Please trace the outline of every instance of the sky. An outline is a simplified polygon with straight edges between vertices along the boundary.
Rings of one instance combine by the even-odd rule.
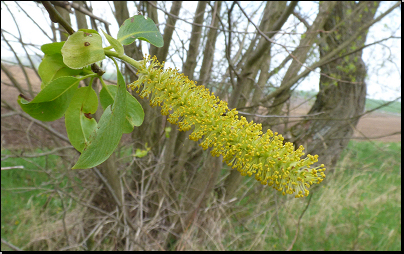
[[[367,87],[367,97],[372,99],[393,100],[401,96],[401,9],[396,8],[393,12],[370,28],[366,44],[394,35],[399,39],[391,39],[380,44],[366,48],[363,52],[363,58],[368,68]],[[40,45],[51,42],[40,30],[18,7],[14,2],[2,2],[1,15],[1,28],[6,31],[18,37],[18,31],[4,3],[9,7],[15,18],[26,25],[20,27],[20,32],[25,43]],[[282,29],[285,33],[278,34],[273,39],[291,48],[298,45],[300,34],[306,30],[303,24],[297,24],[295,17],[290,17]],[[33,2],[19,2],[20,6],[49,34],[51,35],[50,22],[46,13]],[[119,27],[111,11],[113,4],[105,2],[93,2],[93,6],[95,15],[111,22],[110,29],[112,36],[116,36]],[[299,2],[298,7],[300,12],[306,15],[310,24],[314,20],[318,9],[318,2]],[[312,73],[298,85],[298,90],[318,91],[318,85],[319,73],[317,68],[317,73]],[[191,32],[191,25],[180,20],[176,22],[177,31],[173,38],[175,44],[181,44],[180,40]],[[191,22],[196,8],[196,2],[185,2],[181,11],[180,16]],[[273,53],[274,62],[271,66],[277,66],[288,53],[278,46],[274,46]],[[6,44],[2,39],[1,48],[2,59],[8,59],[13,56]],[[166,67],[176,67],[181,69],[182,62],[179,56],[174,56],[171,62],[166,62]],[[245,11],[250,14],[252,10],[260,2],[240,2]],[[396,2],[382,2],[375,17],[392,6]],[[129,6],[130,16],[137,15],[138,12],[132,1]],[[245,21],[235,29],[243,32],[249,22]],[[282,72],[277,76],[273,77],[270,82],[277,84],[282,76]],[[3,31],[6,38],[12,41],[17,39]],[[224,52],[224,45],[218,42],[217,47],[219,51]],[[158,11],[160,21],[165,20],[163,11]],[[251,18],[255,24],[259,23],[260,15]],[[19,55],[24,55],[22,48],[16,46],[16,50]],[[29,47],[33,53],[43,54],[40,50]],[[247,31],[254,32],[254,27],[250,24]],[[219,35],[218,41],[224,41],[224,35]],[[237,50],[237,44],[232,49],[233,55]],[[72,25],[76,28],[75,18],[72,18]],[[143,41],[144,49],[148,48],[147,43]],[[220,57],[216,56],[216,60],[220,61]],[[263,10],[264,4],[260,6]],[[188,41],[184,41],[187,46]],[[169,10],[170,6],[165,7]]]

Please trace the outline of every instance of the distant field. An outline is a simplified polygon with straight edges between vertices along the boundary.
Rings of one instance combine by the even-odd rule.
[[[377,110],[377,112],[382,113],[392,113],[397,115],[401,115],[401,102],[397,101],[396,101],[394,102],[393,102],[387,106]],[[295,90],[294,95],[295,96],[302,99],[308,100],[309,105],[311,105],[314,103],[316,94],[315,92],[305,91],[296,91]],[[365,109],[367,110],[371,110],[378,107],[383,104],[389,102],[387,101],[371,99],[367,98],[366,101]]]
[[[401,115],[401,102],[395,101],[389,105],[378,110],[378,112],[389,113],[391,113]],[[370,99],[367,99],[366,102],[366,110],[370,110],[371,109],[376,108],[385,103],[386,103],[386,101]]]

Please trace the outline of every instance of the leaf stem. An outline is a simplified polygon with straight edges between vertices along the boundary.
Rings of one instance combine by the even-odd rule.
[[[137,69],[141,69],[141,65],[139,61],[134,60],[134,59],[129,57],[126,55],[119,56],[119,54],[118,53],[113,51],[107,50],[104,49],[105,56],[106,55],[110,57],[115,57],[120,59],[128,63]]]
[[[88,78],[93,78],[97,76],[97,74],[93,73],[88,75],[87,75],[79,78],[80,81]]]

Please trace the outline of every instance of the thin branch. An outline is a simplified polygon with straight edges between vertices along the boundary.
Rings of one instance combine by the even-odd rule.
[[[52,22],[57,23],[58,23],[64,27],[67,32],[71,35],[75,32],[74,30],[67,21],[65,21],[58,11],[55,8],[49,1],[42,1],[43,6],[44,6],[49,14],[49,16]]]
[[[1,34],[4,40],[7,44],[13,53],[18,62],[19,65],[24,75],[28,85],[29,92],[31,96],[34,96],[33,89],[32,91],[32,87],[28,74],[26,72],[24,67],[20,59],[14,49],[10,44],[6,38],[3,33],[3,30],[1,30]],[[19,26],[16,23],[17,27]]]
[[[241,115],[247,115],[259,117],[266,118],[297,118],[310,117],[323,114],[326,112],[320,112],[312,114],[306,115],[292,116],[288,116],[270,115],[263,115],[255,114],[244,112],[238,111],[237,109],[237,112]]]
[[[51,133],[63,140],[69,143],[70,143],[69,139],[65,136],[62,134],[58,132],[50,126],[49,126],[38,120],[33,118],[26,113],[17,110],[9,104],[4,100],[2,98],[1,102],[3,103],[9,108],[16,112],[18,112],[19,115],[27,119],[32,121],[38,125],[42,127]]]
[[[61,7],[64,8],[71,13],[73,13],[71,10],[71,8],[73,8],[78,11],[83,13],[84,14],[101,22],[107,25],[111,25],[112,24],[103,19],[98,17],[89,11],[82,7],[76,3],[73,2],[71,3],[67,1],[49,1],[54,5],[56,5]]]
[[[310,26],[310,24],[296,11],[294,11],[293,14],[296,18],[306,26],[307,30],[309,30]]]
[[[296,61],[301,62],[295,57],[292,54],[287,48],[287,47],[281,44],[276,42],[263,33],[259,28],[251,19],[241,6],[237,0],[236,3],[241,11],[251,24],[255,27],[259,34],[265,38],[268,42],[278,45],[284,48],[290,56],[291,55]],[[296,1],[292,1],[287,8],[283,13],[276,23],[271,30],[278,30],[280,29],[282,24],[286,21],[286,19],[294,9],[297,4],[297,2]],[[269,45],[262,44],[259,49],[255,50],[255,52],[253,56],[249,59],[247,65],[251,65],[251,63],[257,60],[262,54],[266,49]],[[276,34],[272,34],[271,37],[272,37]]]
[[[308,67],[304,66],[306,69],[298,75],[289,80],[287,84],[285,84],[283,89],[278,89],[274,92],[268,95],[259,102],[266,102],[281,93],[285,89],[287,89],[297,82],[297,81],[306,76],[315,69],[324,65],[324,63],[328,62],[330,58],[331,58],[344,49],[357,38],[357,37],[374,24],[378,22],[388,14],[391,12],[402,3],[398,2],[376,18],[370,21],[363,26],[353,35],[347,40],[327,55],[321,60],[315,63]],[[320,74],[334,80],[341,82],[353,84],[358,84],[359,82],[346,81],[330,77],[325,74],[320,72]]]
[[[298,220],[298,223],[297,223],[295,236],[291,244],[286,251],[291,251],[293,247],[295,242],[296,242],[299,231],[300,222],[304,214],[308,208],[310,204],[313,194],[311,194],[308,201],[306,206],[304,210],[302,212]]]
[[[362,46],[357,49],[342,55],[334,58],[322,64],[325,65],[326,65],[338,59],[343,58],[346,56],[353,54],[359,51],[360,51],[365,48],[382,42],[386,40],[393,39],[398,39],[393,36],[392,36],[385,38],[375,42],[365,45]],[[401,39],[400,37],[399,39]]]
[[[15,1],[15,2],[19,8],[23,11],[30,20],[42,31],[44,35],[48,37],[50,41],[54,41],[52,39],[42,28],[27,12],[21,7],[17,1]]]
[[[6,245],[12,249],[16,251],[23,251],[23,250],[13,245],[2,238],[1,237],[1,242]]]
[[[1,171],[5,170],[16,169],[24,169],[24,166],[12,166],[10,167],[1,167]]]
[[[67,149],[74,149],[74,147],[70,145],[68,146],[67,146],[56,148],[50,151],[42,153],[36,154],[31,154],[13,155],[7,156],[7,158],[19,157],[32,158],[40,157],[45,156],[56,153],[56,152]]]
[[[2,62],[1,65],[1,70],[4,71],[4,72],[18,91],[22,94],[24,93],[24,90],[20,84],[15,78],[5,65],[4,66]]]
[[[108,181],[100,172],[96,167],[92,168],[92,169],[105,185],[108,189],[110,193],[113,197],[117,205],[123,210],[124,208],[115,193],[113,189],[108,182]]]
[[[202,27],[209,28],[216,30],[227,32],[237,33],[244,34],[253,34],[257,32],[236,31],[234,30],[230,31],[226,29],[212,26],[208,25],[198,24],[188,21],[187,20],[173,14],[159,7],[152,3],[152,1],[147,1],[148,3],[157,9],[163,11],[165,14],[175,18],[189,24]],[[267,33],[275,33],[279,31],[277,31],[271,31]],[[161,23],[157,24],[155,25],[161,25]]]

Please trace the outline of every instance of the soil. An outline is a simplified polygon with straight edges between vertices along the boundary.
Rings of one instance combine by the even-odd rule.
[[[5,103],[21,112],[21,110],[17,102],[17,98],[20,93],[17,89],[12,86],[9,79],[3,70],[1,70],[1,95],[2,105],[1,112],[2,116],[1,125],[1,142],[2,148],[21,148],[54,147],[62,145],[69,145],[69,143],[63,141],[54,139],[50,133],[42,127],[24,118],[17,114],[13,114],[12,110],[4,108]],[[385,113],[374,112],[361,118],[357,126],[357,130],[354,137],[356,137],[360,140],[372,140],[388,142],[401,142],[401,133],[393,135],[388,135],[394,133],[401,132],[401,116]],[[24,89],[24,95],[30,97],[27,88],[27,83],[24,74],[18,66],[4,65],[9,70]],[[26,68],[27,75],[30,79],[34,91],[37,92],[40,90],[40,79],[32,69]],[[64,125],[64,118],[48,123],[54,130],[59,132],[63,135],[67,137],[66,131]],[[294,111],[293,114],[304,115],[307,111],[310,105],[302,105],[299,109]],[[123,142],[129,141],[130,134],[126,134],[123,138]]]

